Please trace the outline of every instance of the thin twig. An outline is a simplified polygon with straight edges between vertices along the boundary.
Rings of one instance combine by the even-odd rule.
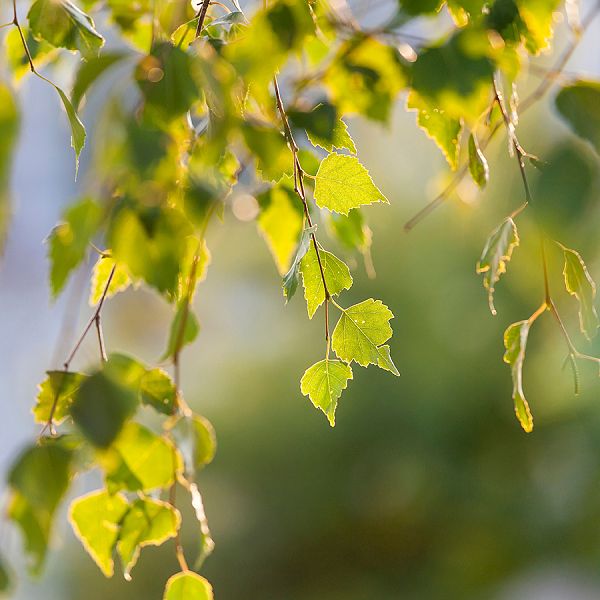
[[[202,3],[197,13],[198,21],[195,33],[195,37],[198,38],[201,33],[207,13],[209,5],[211,4],[210,0],[202,0]]]
[[[108,358],[106,353],[101,322],[101,317],[99,313],[95,318],[95,322],[98,340],[101,360],[103,362],[107,362]]]
[[[299,149],[295,141],[283,103],[277,78],[275,75],[273,81],[277,107],[283,124],[284,132],[292,153],[294,177],[294,191],[299,197],[302,203],[304,212],[309,228],[313,228],[313,224],[310,214],[305,191],[303,178],[305,174],[301,166],[298,156]],[[324,290],[325,318],[325,340],[329,348],[329,328],[328,307],[331,296],[328,288],[318,244],[315,233],[311,232],[310,236],[316,253],[320,273]]]

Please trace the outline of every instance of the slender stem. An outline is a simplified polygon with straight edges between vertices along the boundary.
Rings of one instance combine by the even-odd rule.
[[[180,532],[180,528],[178,528],[176,532],[175,539],[175,551],[176,557],[182,571],[189,571],[189,567],[186,560],[185,555],[181,541]],[[176,510],[176,487],[177,483],[175,479],[170,489],[169,496],[169,504]]]
[[[101,318],[99,313],[95,319],[95,323],[96,327],[98,340],[101,359],[102,362],[107,362],[108,358],[106,353],[101,322]]]
[[[197,38],[199,37],[202,30],[208,9],[209,5],[211,4],[210,0],[202,0],[202,3],[199,9],[197,14],[198,18],[198,21],[196,29],[195,36]]]
[[[284,132],[292,153],[294,177],[294,190],[299,197],[302,203],[305,216],[309,227],[313,228],[313,224],[310,214],[306,197],[303,179],[305,174],[301,166],[298,155],[299,149],[295,141],[283,103],[276,75],[273,79],[277,108],[283,124]],[[310,235],[316,254],[320,273],[324,291],[325,317],[325,338],[328,350],[329,348],[329,317],[328,308],[331,295],[328,288],[323,265],[316,236],[313,231]]]

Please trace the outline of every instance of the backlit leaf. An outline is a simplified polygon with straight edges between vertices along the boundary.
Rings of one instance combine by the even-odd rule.
[[[174,383],[170,376],[162,369],[156,368],[147,371],[142,377],[140,381],[140,395],[142,403],[151,406],[160,413],[170,415],[174,412],[176,405],[176,388]]]
[[[510,365],[513,384],[513,392],[512,396],[514,401],[515,414],[525,432],[531,432],[533,428],[533,418],[528,404],[525,398],[523,390],[523,380],[522,371],[526,347],[530,325],[529,321],[524,320],[512,324],[507,328],[504,334],[504,344],[506,351],[504,355],[504,362]]]
[[[334,153],[329,155],[322,161],[316,176],[314,196],[316,202],[319,207],[347,215],[351,209],[376,202],[389,202],[374,184],[367,170],[355,157],[340,155]]]
[[[141,549],[147,546],[159,546],[167,540],[176,536],[181,522],[181,517],[178,511],[169,504],[162,501],[143,497],[134,501],[121,521],[117,545],[117,550],[123,565],[125,579],[131,580],[130,572],[137,562]]]
[[[300,270],[302,277],[305,297],[307,302],[308,315],[311,320],[318,307],[325,301],[325,294],[322,276],[315,248],[312,244],[302,260]],[[333,296],[352,286],[353,280],[348,267],[344,262],[331,253],[319,248],[319,256],[327,284],[328,292]]]
[[[335,425],[335,413],[337,402],[346,386],[348,381],[354,377],[350,366],[340,361],[326,359],[318,362],[306,370],[301,380],[301,391],[303,395],[308,396],[315,407],[323,411],[332,427]]]
[[[453,170],[457,169],[460,146],[460,137],[462,129],[462,124],[461,120],[450,116],[442,109],[413,90],[408,95],[407,106],[408,110],[417,110],[417,123],[437,145]]]
[[[214,600],[212,587],[206,579],[191,571],[186,572],[182,572],[172,576],[167,582],[163,598],[163,600]]]
[[[171,443],[163,437],[157,435],[145,427],[135,422],[128,422],[108,449],[99,454],[99,460],[105,472],[107,489],[112,493],[120,490],[148,492],[155,489],[168,487],[174,482],[175,474],[181,467],[181,456]]]
[[[122,291],[126,290],[132,283],[128,270],[124,264],[116,261],[109,255],[111,251],[107,250],[107,256],[100,256],[94,266],[91,279],[91,286],[89,300],[90,306],[95,306],[100,300],[106,288],[106,299],[107,299]],[[114,267],[114,272],[107,289],[106,286]]]
[[[88,553],[106,577],[111,577],[114,572],[113,552],[118,539],[120,524],[128,509],[128,502],[123,494],[110,494],[105,490],[98,490],[77,498],[71,503],[69,511],[69,520],[75,534],[79,539]]]
[[[0,82],[0,130],[3,134],[0,138],[0,255],[2,252],[11,211],[10,207],[9,182],[14,150],[19,128],[19,112],[15,98],[10,88],[5,84]]]
[[[473,133],[471,133],[469,137],[468,147],[469,161],[469,171],[473,179],[480,189],[484,189],[487,184],[489,179],[489,167],[486,158],[481,150]]]
[[[98,55],[100,49],[104,43],[104,39],[95,28],[93,20],[69,0],[36,0],[32,5],[28,14],[29,25],[33,35],[46,41],[55,46],[79,51],[86,59]]]
[[[374,364],[398,376],[399,372],[391,359],[389,345],[382,345],[392,337],[392,330],[389,322],[395,315],[379,300],[368,299],[347,309],[342,309],[342,314],[333,332],[332,339],[332,348],[340,359],[349,363],[354,361],[363,366]]]
[[[565,261],[563,273],[566,291],[576,297],[579,303],[579,320],[581,330],[590,341],[595,336],[600,323],[594,306],[594,302],[596,291],[596,287],[581,256],[576,251],[562,246]]]
[[[216,450],[216,437],[214,429],[211,423],[203,417],[198,415],[180,417],[174,426],[172,431],[178,447],[182,453],[186,477],[193,481],[197,472],[213,460]]]
[[[185,300],[178,305],[170,329],[167,348],[161,359],[163,361],[173,357],[177,353],[185,346],[192,343],[196,338],[200,330],[200,325],[190,305],[187,309]]]
[[[33,410],[34,417],[36,422],[46,424],[49,420],[54,406],[53,420],[54,424],[60,424],[68,415],[70,405],[74,397],[86,376],[80,373],[64,371],[64,369],[59,371],[48,371],[46,379],[39,385],[39,391],[36,400],[36,404]]]
[[[287,304],[294,295],[297,289],[299,281],[299,275],[301,263],[309,248],[311,243],[311,236],[316,230],[316,225],[312,226],[314,227],[303,229],[301,237],[289,270],[284,276],[282,282],[283,294]]]
[[[493,315],[497,315],[493,300],[495,285],[498,281],[501,275],[506,272],[506,265],[511,259],[513,250],[519,245],[519,238],[516,226],[512,218],[508,217],[490,235],[487,240],[476,268],[477,273],[483,274],[483,285],[488,291],[488,301],[490,309]]]
[[[101,220],[103,212],[101,207],[91,199],[87,198],[68,208],[64,215],[64,221],[53,229],[48,240],[50,265],[50,285],[53,296],[57,296],[63,288],[71,271],[77,267],[84,258],[90,242],[96,232]]]

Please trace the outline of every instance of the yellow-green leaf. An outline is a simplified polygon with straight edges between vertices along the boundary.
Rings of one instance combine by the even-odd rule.
[[[374,184],[367,170],[356,157],[341,155],[333,153],[329,155],[321,162],[316,177],[314,195],[317,206],[346,215],[351,209],[376,202],[388,203],[387,199]]]
[[[594,304],[596,289],[595,283],[591,277],[585,264],[579,253],[571,249],[562,246],[565,261],[563,273],[566,291],[576,297],[579,303],[579,320],[581,330],[590,341],[595,336],[600,325],[597,313]]]
[[[312,244],[302,260],[300,270],[302,277],[309,319],[311,319],[318,308],[325,300],[325,294],[319,259],[323,270],[329,294],[333,296],[352,286],[353,280],[348,267],[344,262],[331,253],[319,248],[319,258]]]
[[[91,280],[91,286],[89,300],[90,306],[95,306],[100,300],[105,290],[107,299],[128,288],[132,283],[132,281],[127,268],[123,263],[115,261],[110,255],[105,256],[100,256],[93,269]],[[114,272],[107,289],[106,286],[109,278],[113,270],[114,267]],[[110,250],[106,250],[106,254],[110,254]]]
[[[47,377],[39,386],[39,391],[36,400],[36,404],[33,409],[34,418],[36,422],[46,424],[49,420],[54,406],[54,411],[52,416],[54,424],[60,424],[68,415],[69,408],[74,397],[86,376],[79,373],[60,370],[62,371],[47,371]]]
[[[338,360],[323,359],[306,370],[301,380],[301,391],[303,395],[308,396],[315,407],[323,411],[332,427],[335,425],[335,412],[338,401],[349,380],[354,377],[350,366]]]
[[[488,163],[482,151],[481,150],[473,133],[471,133],[469,137],[468,145],[469,167],[469,171],[473,179],[480,189],[484,189],[487,184],[489,179],[489,168]]]
[[[154,433],[145,427],[135,422],[129,422],[124,427],[119,436],[106,451],[99,452],[98,459],[105,472],[106,483],[109,491],[114,492],[120,490],[147,492],[156,489],[169,487],[174,481],[176,472],[181,470],[182,462],[181,455],[167,439]]]
[[[387,306],[378,300],[369,299],[346,309],[341,309],[342,313],[332,335],[332,347],[339,358],[348,363],[355,361],[362,366],[374,364],[398,376],[399,372],[391,359],[389,346],[383,344],[391,338],[392,330],[389,322],[394,316]]]
[[[191,571],[177,573],[170,578],[167,582],[163,598],[163,600],[214,600],[212,587],[206,579]]]
[[[417,111],[417,123],[435,143],[442,152],[452,170],[457,169],[460,146],[460,137],[462,130],[462,124],[461,120],[450,116],[440,107],[423,97],[413,90],[408,94],[407,109]]]
[[[531,432],[533,428],[533,418],[528,404],[525,398],[523,390],[523,380],[522,371],[530,324],[529,320],[524,320],[512,324],[507,328],[504,334],[504,344],[506,351],[504,355],[504,361],[510,365],[513,384],[513,391],[512,395],[514,403],[515,414],[525,432]]]
[[[511,259],[513,250],[519,245],[519,238],[516,226],[512,218],[508,217],[489,235],[476,268],[477,273],[484,275],[483,280],[483,285],[488,291],[488,301],[490,310],[494,316],[497,312],[494,305],[493,297],[495,289],[495,285],[498,281],[501,275],[506,272],[506,265]]]
[[[125,515],[120,524],[117,546],[117,550],[123,564],[124,576],[127,581],[131,579],[130,572],[137,562],[141,549],[147,546],[159,546],[167,540],[176,536],[181,523],[181,517],[179,512],[166,502],[144,497],[134,501]]]
[[[104,490],[98,490],[85,495],[74,500],[71,504],[69,511],[69,520],[75,534],[81,542],[84,548],[106,577],[112,577],[114,570],[113,552],[119,536],[119,529],[121,521],[128,509],[128,504],[125,496],[119,493],[113,495]]]

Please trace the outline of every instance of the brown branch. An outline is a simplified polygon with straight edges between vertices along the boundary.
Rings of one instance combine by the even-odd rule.
[[[201,33],[207,13],[209,5],[211,4],[211,0],[202,0],[202,3],[198,11],[197,15],[198,21],[195,33],[195,37],[198,38]]]

